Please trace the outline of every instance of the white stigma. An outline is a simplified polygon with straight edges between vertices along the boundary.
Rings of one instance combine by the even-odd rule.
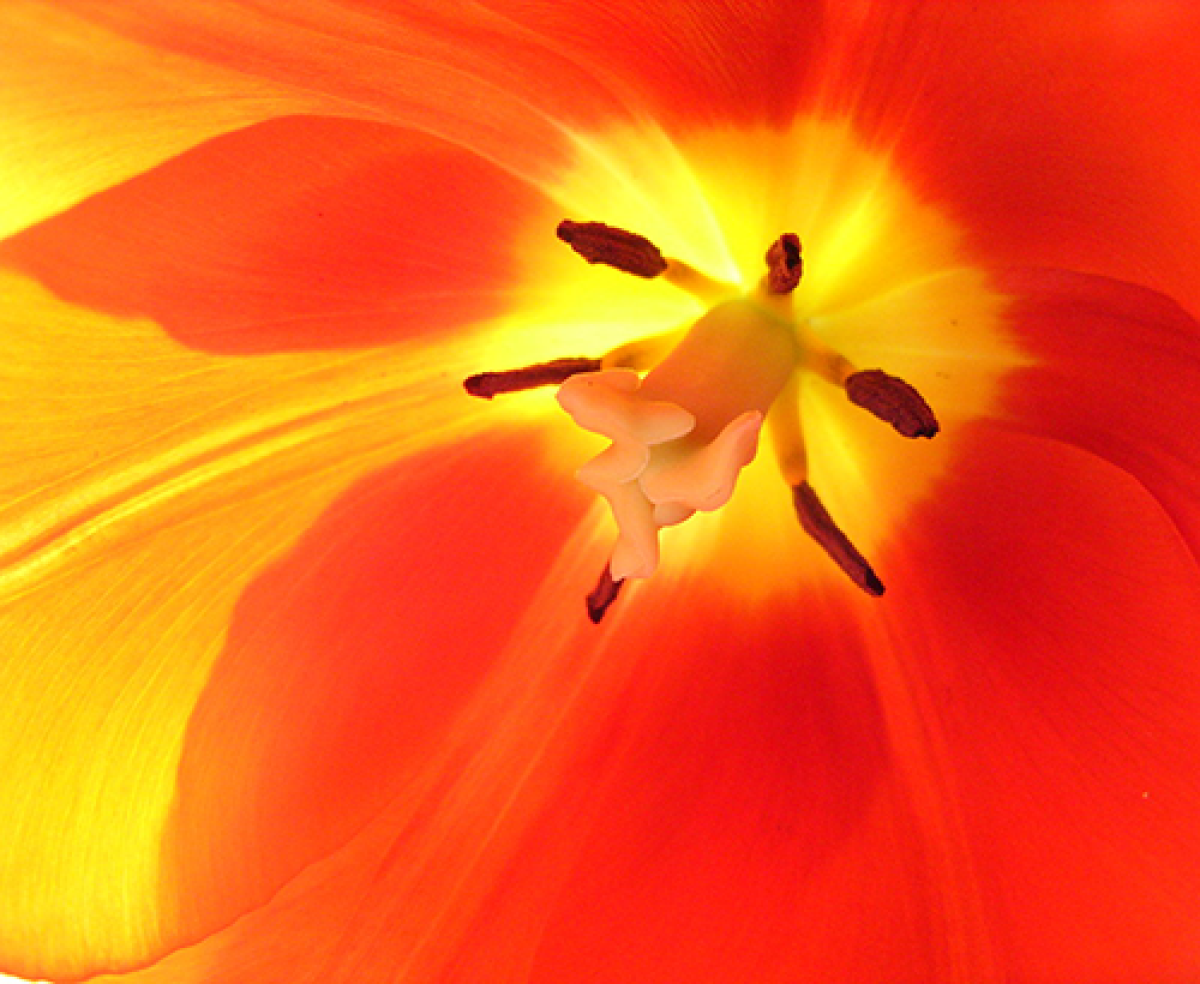
[[[688,520],[696,511],[709,512],[723,507],[733,495],[740,471],[754,459],[765,414],[796,365],[793,329],[759,304],[744,299],[719,304],[696,323],[683,341],[644,380],[632,369],[611,369],[574,375],[559,388],[558,400],[579,426],[610,439],[611,445],[577,471],[577,478],[607,499],[619,532],[610,565],[614,581],[653,575],[659,563],[658,530]]]

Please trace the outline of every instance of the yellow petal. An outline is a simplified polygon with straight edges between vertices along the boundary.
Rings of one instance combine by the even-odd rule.
[[[23,278],[0,273],[0,386],[6,397],[0,417],[0,685],[6,697],[0,716],[0,860],[5,889],[0,895],[0,959],[6,969],[32,976],[67,976],[147,960],[178,939],[181,929],[161,908],[160,838],[168,815],[185,726],[212,662],[221,650],[232,608],[249,581],[290,546],[339,493],[370,470],[447,437],[459,437],[498,412],[462,395],[456,380],[484,357],[468,344],[444,353],[401,346],[347,354],[289,354],[249,359],[207,355],[182,347],[150,322],[119,321],[66,305]]]
[[[236,73],[144,47],[75,18],[47,4],[18,0],[6,0],[4,7],[4,53],[0,61],[0,116],[4,121],[4,138],[0,143],[0,236],[9,235],[216,135],[304,108],[312,102],[281,94],[280,88]]]

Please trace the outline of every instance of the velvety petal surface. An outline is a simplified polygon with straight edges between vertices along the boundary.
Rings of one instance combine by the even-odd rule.
[[[385,125],[330,118],[294,117],[260,124],[214,140],[1,244],[0,261],[34,276],[69,301],[118,316],[151,318],[187,346],[223,353],[363,347],[476,324],[511,307],[520,284],[530,273],[521,251],[528,229],[538,226],[550,242],[556,220],[541,195],[484,160],[431,137]]]
[[[117,34],[73,17],[63,5],[13,0],[3,5],[4,53],[0,63],[0,110],[5,136],[0,146],[0,237],[34,223],[212,137],[265,119],[306,108],[312,101],[240,73],[140,45]]]
[[[4,700],[0,725],[0,794],[6,804],[0,861],[7,887],[0,900],[0,959],[6,969],[34,976],[67,976],[148,959],[181,933],[180,915],[163,907],[162,837],[176,793],[176,773],[195,704],[226,642],[233,610],[252,579],[287,550],[348,484],[411,451],[469,433],[480,421],[452,374],[464,374],[484,356],[464,340],[460,366],[453,351],[433,355],[411,346],[338,354],[220,358],[183,348],[150,322],[109,318],[58,301],[26,278],[3,274],[3,466],[0,470],[0,611]]]

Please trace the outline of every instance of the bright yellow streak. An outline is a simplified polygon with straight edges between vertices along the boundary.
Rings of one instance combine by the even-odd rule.
[[[375,351],[278,354],[251,358],[202,354],[178,344],[150,322],[109,317],[69,305],[20,276],[0,273],[0,373],[10,413],[0,416],[0,622],[0,683],[7,698],[0,719],[0,795],[9,821],[0,851],[0,923],[9,952],[53,957],[45,966],[57,976],[81,975],[99,959],[117,964],[148,958],[181,931],[160,903],[170,893],[159,860],[188,722],[213,662],[222,652],[234,605],[265,566],[282,556],[350,484],[415,451],[497,422],[489,407],[465,396],[457,383],[481,358],[468,342],[453,350],[400,345]]]

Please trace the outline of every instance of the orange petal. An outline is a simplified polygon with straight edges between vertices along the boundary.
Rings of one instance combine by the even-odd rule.
[[[479,973],[489,952],[522,926],[514,904],[543,883],[550,910],[537,919],[528,981],[564,980],[813,981],[877,979],[889,965],[929,946],[935,924],[922,878],[920,830],[900,797],[885,716],[856,619],[857,600],[847,595],[820,598],[800,591],[765,608],[744,607],[703,582],[671,585],[657,580],[618,604],[638,605],[619,626],[612,647],[642,655],[620,694],[620,707],[581,751],[573,776],[490,900],[461,963]]]
[[[795,605],[748,611],[708,585],[651,581],[589,636],[578,634],[578,612],[563,612],[580,565],[570,559],[531,608],[444,747],[370,829],[326,862],[313,866],[259,911],[125,984],[286,982],[308,966],[337,984],[397,979],[698,981],[939,981],[1180,979],[1194,973],[1200,875],[1189,835],[1200,812],[1193,784],[1200,740],[1200,677],[1194,665],[1200,586],[1193,563],[1135,485],[1094,460],[981,426],[981,443],[937,501],[913,519],[910,548],[889,558],[899,577],[886,601],[796,593]],[[1124,570],[1104,562],[1111,545],[1132,543]],[[1046,494],[1030,503],[1027,490],[1041,480]]]
[[[586,539],[570,551],[478,688],[451,739],[368,831],[237,925],[131,981],[284,982],[313,965],[330,981],[413,979],[618,980],[881,980],[943,981],[1188,979],[1198,971],[1200,868],[1193,846],[1200,810],[1194,777],[1200,773],[1200,582],[1194,558],[1150,488],[1166,503],[1189,458],[1180,409],[1199,392],[1184,371],[1156,402],[1157,373],[1120,370],[1187,369],[1196,337],[1190,319],[1153,294],[1091,278],[1046,274],[1012,279],[1014,328],[1044,364],[1018,373],[1007,398],[1009,420],[971,425],[954,468],[882,558],[893,588],[883,601],[797,589],[793,605],[744,606],[698,571],[682,582],[658,578],[621,600],[604,627],[582,636],[574,587],[597,545]],[[1164,419],[1131,449],[1113,429],[1146,398]],[[1100,455],[1138,472],[1144,486]]]
[[[531,151],[550,151],[562,141],[546,124],[547,118],[573,125],[650,115],[669,125],[788,118],[795,108],[823,28],[824,13],[818,0],[684,0],[651,7],[629,0],[598,4],[575,0],[551,4],[516,4],[493,0],[477,4],[306,2],[290,4],[286,17],[237,0],[199,10],[157,0],[136,0],[111,11],[76,3],[85,12],[148,42],[328,95],[466,144],[526,174],[545,173]]]
[[[1,706],[0,857],[7,885],[0,897],[0,967],[30,976],[69,976],[146,960],[180,935],[179,916],[163,907],[160,851],[190,716],[225,643],[233,608],[252,578],[285,552],[348,484],[412,451],[469,432],[482,419],[454,379],[479,353],[400,347],[365,352],[221,358],[185,349],[148,322],[107,318],[66,305],[19,276],[1,275],[4,410],[0,415],[0,551]]]
[[[166,0],[135,0],[117,5],[100,5],[84,0],[65,0],[62,5],[144,44],[213,63],[307,97],[330,114],[382,121],[433,134],[475,152],[532,181],[549,174],[573,145],[565,124],[623,112],[589,65],[581,65],[510,20],[468,3],[369,4],[334,0],[299,0],[284,10],[236,0],[196,6],[171,3]]]
[[[119,315],[150,317],[186,344],[211,351],[243,353],[314,348],[362,347],[477,322],[504,309],[519,278],[516,238],[545,205],[541,196],[485,161],[432,138],[376,124],[298,116],[262,124],[213,141],[0,245],[0,260],[32,274],[68,300]]]
[[[5,55],[0,61],[0,110],[4,118],[4,139],[0,144],[0,238],[34,223],[212,137],[271,117],[297,111],[312,103],[302,96],[282,94],[278,89],[251,77],[145,47],[70,16],[59,4],[13,0],[5,3],[0,19],[5,35]]]
[[[519,433],[484,436],[407,460],[359,484],[338,500],[282,560],[261,574],[238,601],[222,654],[213,665],[188,726],[163,861],[169,889],[190,937],[202,936],[265,901],[305,866],[339,849],[396,799],[411,795],[413,780],[454,741],[456,722],[490,670],[592,498],[552,469],[538,434]],[[570,610],[583,619],[582,593]]]

